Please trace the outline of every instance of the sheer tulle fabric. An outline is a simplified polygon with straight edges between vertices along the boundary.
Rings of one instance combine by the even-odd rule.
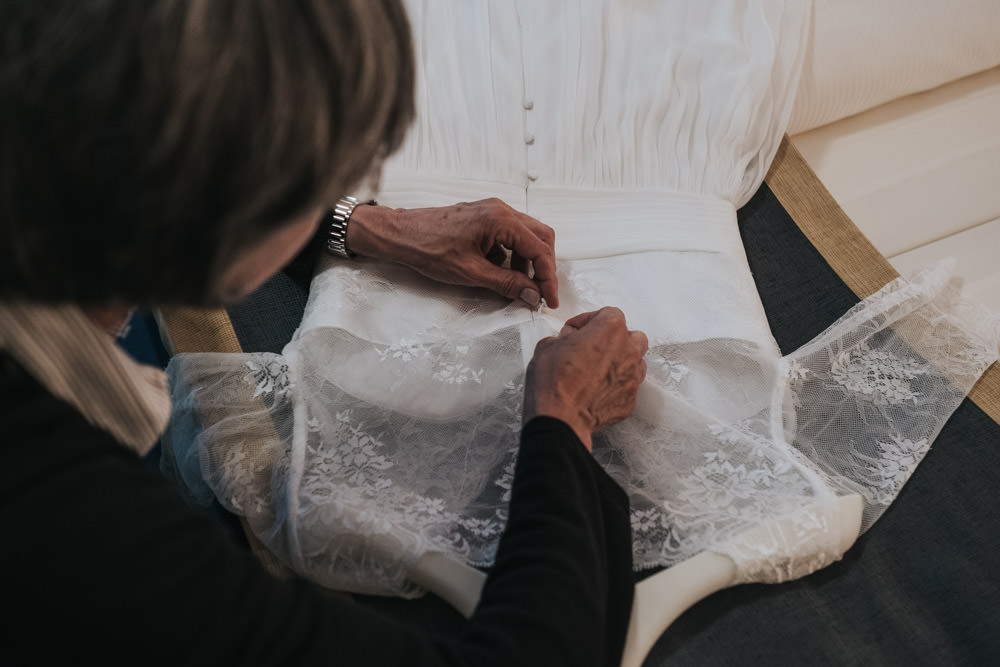
[[[280,355],[179,355],[169,368],[177,409],[169,436],[179,473],[202,499],[218,498],[227,509],[244,516],[265,544],[294,569],[330,587],[362,592],[413,595],[406,575],[422,554],[436,550],[481,567],[490,565],[504,522],[520,427],[524,342],[538,337],[550,323],[538,320],[463,339],[413,340],[393,345],[372,344],[341,329],[323,328],[303,333]],[[857,492],[865,499],[864,529],[871,525],[901,489],[946,420],[997,353],[999,324],[945,290],[945,269],[938,268],[911,282],[900,279],[860,304],[808,345],[785,357],[769,357],[739,341],[718,339],[687,346],[655,344],[648,354],[649,375],[637,415],[595,439],[595,456],[631,496],[636,568],[669,566],[707,549],[732,557],[745,581],[777,582],[801,576],[839,558],[834,497]],[[799,523],[798,543],[744,544],[740,536],[756,526],[790,516]],[[370,393],[395,393],[397,410],[373,402]],[[743,379],[740,396],[722,387],[736,375]]]
[[[380,201],[395,206],[428,206],[496,195],[556,228],[561,308],[533,313],[479,290],[436,285],[402,269],[368,261],[324,263],[314,280],[302,325],[282,354],[178,355],[168,368],[176,410],[164,442],[167,462],[196,499],[216,499],[245,519],[264,544],[294,570],[324,585],[343,590],[410,596],[420,593],[406,576],[423,554],[439,551],[475,566],[490,566],[502,531],[520,430],[524,369],[536,343],[578,312],[613,304],[649,336],[648,375],[635,416],[595,439],[595,456],[631,496],[635,566],[671,566],[707,549],[733,558],[743,581],[781,581],[808,573],[841,556],[836,497],[856,493],[865,499],[865,529],[895,497],[954,408],[997,353],[997,325],[960,302],[941,270],[890,285],[858,306],[810,344],[783,358],[771,336],[740,243],[735,213],[762,182],[790,112],[808,25],[808,3],[671,1],[636,4],[565,1],[410,3],[419,63],[419,118],[403,150],[386,164]],[[749,541],[744,535],[775,520],[792,520],[796,529]]]

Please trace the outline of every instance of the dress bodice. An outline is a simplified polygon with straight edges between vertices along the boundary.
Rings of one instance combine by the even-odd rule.
[[[413,174],[502,184],[525,191],[530,204],[533,191],[549,188],[633,192],[667,191],[721,198],[739,208],[758,187],[780,141],[791,110],[807,34],[808,4],[766,1],[693,3],[684,0],[609,2],[481,1],[446,3],[415,0],[409,3],[418,59],[417,120],[403,148],[386,165],[383,188],[391,193],[395,177]]]

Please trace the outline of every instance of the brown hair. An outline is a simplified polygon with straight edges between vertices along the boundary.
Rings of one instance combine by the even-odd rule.
[[[238,250],[314,207],[331,202],[360,183],[400,143],[413,114],[413,67],[409,26],[398,0],[22,0],[0,4],[0,265],[0,298],[24,298],[49,302],[166,304],[211,302],[214,281]]]

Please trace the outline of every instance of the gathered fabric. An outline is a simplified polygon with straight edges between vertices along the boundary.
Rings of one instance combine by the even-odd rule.
[[[520,431],[525,369],[536,344],[578,313],[612,304],[649,337],[648,372],[634,416],[594,437],[594,456],[630,496],[635,569],[669,567],[707,550],[731,557],[742,581],[779,582],[809,574],[841,557],[844,526],[836,498],[857,493],[864,501],[861,529],[866,531],[892,502],[953,410],[999,352],[1000,322],[963,300],[945,265],[888,284],[799,350],[783,356],[771,335],[737,232],[736,212],[760,186],[787,126],[808,37],[809,3],[789,0],[672,0],[622,3],[591,0],[444,3],[413,0],[407,4],[416,39],[418,117],[402,149],[385,164],[377,199],[388,206],[413,208],[495,197],[555,228],[561,307],[533,312],[482,290],[436,284],[404,268],[369,260],[321,260],[299,329],[281,354],[177,354],[168,368],[175,411],[164,440],[167,465],[189,494],[243,516],[258,538],[294,571],[333,589],[409,597],[422,592],[407,576],[422,555],[436,551],[476,567],[490,567],[504,526]],[[796,528],[761,539],[760,526],[791,520]]]

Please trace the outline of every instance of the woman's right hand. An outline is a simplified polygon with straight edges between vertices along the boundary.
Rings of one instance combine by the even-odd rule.
[[[618,308],[607,307],[597,311],[580,314],[567,321],[558,335],[540,340],[527,369],[523,414],[525,422],[536,416],[550,416],[562,420],[574,430],[587,449],[591,449],[591,433],[626,419],[635,408],[637,391],[646,374],[646,365],[643,357],[649,345],[644,332],[628,330],[624,315]]]

